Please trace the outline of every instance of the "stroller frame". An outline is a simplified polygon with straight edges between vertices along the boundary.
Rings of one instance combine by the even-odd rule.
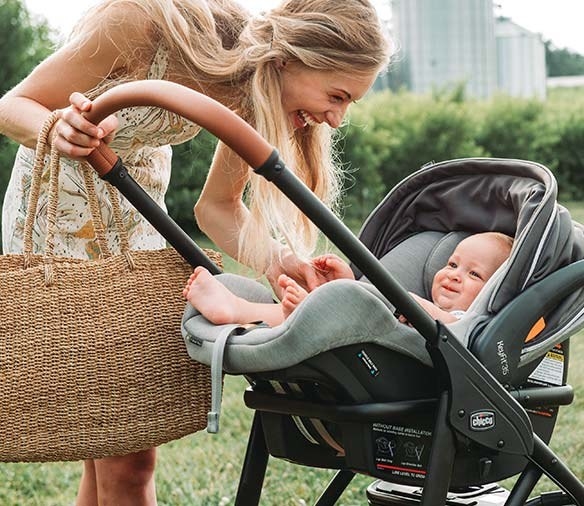
[[[334,421],[367,420],[376,421],[403,413],[415,413],[434,404],[437,408],[428,467],[421,502],[422,506],[440,506],[445,504],[456,454],[455,437],[457,433],[480,445],[501,452],[525,457],[528,462],[512,490],[505,505],[523,505],[544,473],[564,491],[555,504],[569,504],[564,501],[569,498],[577,505],[584,506],[584,485],[535,433],[524,409],[547,404],[556,406],[570,404],[574,393],[569,385],[510,393],[446,327],[431,318],[361,242],[354,235],[285,165],[275,149],[263,164],[255,163],[264,153],[246,153],[245,142],[258,142],[242,131],[242,142],[226,139],[220,127],[210,128],[202,117],[216,111],[212,108],[189,117],[214,133],[232,147],[262,176],[277,186],[353,263],[386,298],[390,300],[424,338],[440,383],[441,394],[436,398],[393,403],[325,406],[309,402],[282,399],[248,389],[244,396],[245,404],[256,411],[248,443],[235,504],[241,506],[258,504],[269,457],[259,413],[268,412],[314,417]],[[130,176],[119,158],[102,145],[88,160],[103,178],[114,185],[192,265],[204,265],[214,274],[220,271],[196,245],[149,197]],[[533,305],[533,297],[540,301],[542,307],[551,307],[574,290],[584,287],[584,261],[579,261],[557,271],[525,291],[500,311],[510,313]],[[334,504],[355,475],[351,469],[340,469],[316,504],[322,506]],[[479,410],[494,414],[498,424],[495,430],[472,431],[469,424],[470,416]],[[181,86],[165,84],[161,94],[176,92],[176,103],[196,102],[197,93],[184,91]],[[143,104],[164,107],[180,114],[184,112],[160,97],[149,97]],[[120,108],[121,101],[108,110],[95,101],[92,120],[100,119],[97,110],[104,116]],[[530,329],[533,322],[526,318],[521,321],[514,321],[513,331]],[[483,332],[506,332],[499,324],[493,322]],[[231,126],[225,115],[218,121],[227,129]],[[120,85],[125,90],[132,90],[130,85]],[[135,105],[126,100],[124,106]]]
[[[275,152],[272,157],[256,171],[271,181],[296,204],[367,277],[385,296],[393,302],[426,340],[428,349],[442,386],[442,395],[438,398],[403,402],[328,406],[278,397],[248,389],[244,394],[245,404],[255,411],[235,502],[236,506],[251,506],[259,503],[269,457],[259,413],[263,411],[345,422],[355,420],[376,422],[398,415],[416,413],[435,403],[437,408],[432,447],[421,502],[421,506],[439,506],[445,504],[450,482],[450,474],[456,453],[454,435],[456,431],[488,448],[525,456],[530,461],[517,481],[505,505],[515,506],[524,505],[542,475],[546,475],[579,505],[584,505],[584,485],[546,444],[534,434],[524,409],[545,405],[569,405],[573,399],[573,390],[569,385],[540,389],[535,388],[512,393],[506,390],[477,359],[444,325],[431,319],[411,298],[371,253],[338,218],[333,215],[279,159]],[[119,161],[104,178],[117,187],[165,236],[193,265],[204,265],[215,273],[220,271],[166,214],[162,215]],[[526,310],[534,295],[538,297],[543,308],[551,308],[571,292],[584,286],[584,260],[558,271],[532,287],[502,310],[510,312]],[[356,474],[349,469],[340,469],[315,504],[319,506],[334,505]],[[476,432],[469,429],[468,416],[478,410],[494,412],[501,429],[497,432]],[[504,331],[498,323],[484,332],[500,333]],[[526,320],[524,325],[528,331],[530,323]]]
[[[584,485],[549,447],[535,434],[524,408],[546,405],[567,405],[573,401],[573,389],[568,385],[542,389],[535,388],[514,393],[507,391],[476,358],[444,325],[431,319],[417,304],[411,304],[409,295],[343,223],[306,188],[291,171],[272,159],[255,171],[272,182],[298,206],[319,228],[398,309],[424,337],[441,385],[442,392],[439,398],[396,403],[324,406],[262,393],[247,389],[244,396],[246,406],[256,410],[235,503],[239,506],[258,505],[269,455],[263,436],[263,430],[258,412],[264,411],[341,422],[356,420],[374,422],[422,409],[432,402],[437,403],[437,414],[432,439],[432,446],[421,501],[422,506],[439,506],[445,504],[450,482],[450,475],[456,453],[454,431],[482,445],[496,450],[525,456],[530,462],[517,481],[505,505],[523,505],[544,473],[579,505],[584,505]],[[541,282],[531,287],[500,311],[509,313],[526,311],[536,296],[544,309],[551,309],[568,294],[584,285],[584,261],[579,261],[549,276]],[[334,505],[355,474],[350,469],[341,469],[315,504],[319,506]],[[494,412],[500,431],[474,431],[469,428],[469,415],[478,411]],[[487,327],[484,332],[500,334],[506,330],[498,323]],[[522,323],[526,333],[532,324],[527,320]]]

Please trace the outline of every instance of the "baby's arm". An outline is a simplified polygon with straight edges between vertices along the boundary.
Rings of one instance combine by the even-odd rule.
[[[458,320],[454,315],[447,311],[443,310],[436,305],[430,301],[410,292],[410,294],[418,303],[434,320],[438,320],[444,323],[450,323],[454,322]],[[400,319],[401,322],[401,316]]]
[[[338,279],[355,279],[352,271],[349,265],[337,255],[330,253],[322,255],[313,258],[311,262],[316,271],[318,276],[322,281],[322,283]]]

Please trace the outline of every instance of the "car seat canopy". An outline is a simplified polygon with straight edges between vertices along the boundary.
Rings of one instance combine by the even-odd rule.
[[[516,238],[512,252],[503,272],[499,274],[486,302],[486,309],[494,314],[522,291],[562,267],[584,258],[584,227],[573,222],[568,211],[556,202],[557,194],[556,181],[549,169],[538,163],[520,160],[478,158],[449,161],[427,166],[407,178],[390,191],[386,197],[371,214],[361,229],[360,238],[379,259],[409,236],[428,230],[447,232],[458,231],[473,233],[488,231],[499,231]],[[584,304],[584,297],[581,291],[566,299],[554,314],[542,337],[573,320]]]

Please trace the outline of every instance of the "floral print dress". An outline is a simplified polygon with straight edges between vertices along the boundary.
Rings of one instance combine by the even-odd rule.
[[[172,149],[169,144],[178,144],[195,136],[201,128],[174,113],[154,107],[132,107],[118,112],[119,127],[110,146],[120,157],[131,175],[158,204],[165,209],[164,197],[170,181]],[[98,258],[100,251],[94,239],[94,232],[82,174],[79,162],[62,157],[59,181],[59,198],[55,239],[55,255],[79,258]],[[18,151],[8,187],[5,195],[2,213],[2,240],[4,253],[20,253],[23,248],[23,235],[35,153],[33,149],[21,146]],[[133,207],[126,199],[120,196],[122,213],[132,249],[157,249],[165,247],[165,240]],[[46,216],[48,200],[48,162],[45,168],[33,232],[33,248],[35,253],[41,253],[44,248],[47,220]],[[115,229],[107,185],[94,173],[95,185],[107,234],[108,242],[112,251],[119,251],[119,239]],[[148,79],[163,79],[168,63],[168,52],[160,47],[154,58],[148,73]]]

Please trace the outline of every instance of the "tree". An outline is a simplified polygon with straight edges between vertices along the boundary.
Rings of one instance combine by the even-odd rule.
[[[584,56],[580,54],[572,52],[565,48],[556,48],[551,41],[545,41],[546,57],[547,73],[549,77],[565,76],[584,75]]]
[[[53,44],[52,38],[53,34],[48,24],[43,18],[33,19],[21,0],[0,0],[0,44],[3,49],[0,53],[0,91],[2,95],[16,84],[31,71],[34,66],[47,56],[51,52]]]
[[[210,166],[217,141],[215,137],[204,129],[196,138],[179,145],[173,147],[172,177],[166,199],[167,208],[170,215],[177,223],[184,230],[191,236],[199,235],[200,231],[195,223],[193,211],[194,205],[198,199]]]
[[[50,53],[54,44],[52,40],[53,34],[45,19],[33,19],[21,0],[0,0],[0,60],[0,96],[4,94],[19,82],[43,59]],[[15,156],[17,145],[6,137],[0,135],[0,195],[3,197]]]

